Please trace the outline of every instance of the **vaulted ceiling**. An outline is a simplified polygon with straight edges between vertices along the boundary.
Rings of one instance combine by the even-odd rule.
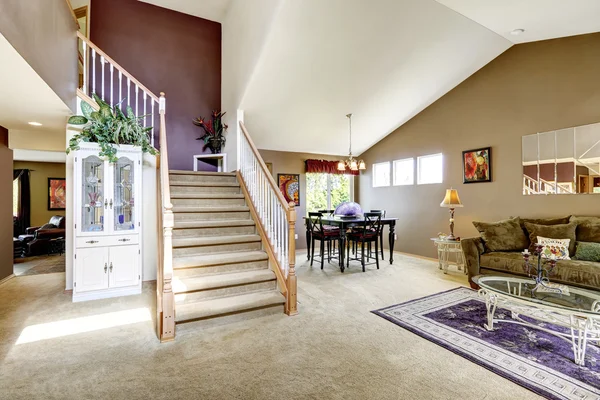
[[[228,80],[234,80],[236,105],[227,104],[229,112],[236,107],[244,110],[246,124],[258,147],[264,149],[334,154],[348,153],[348,128],[346,114],[353,113],[353,152],[358,155],[406,122],[514,44],[525,42],[600,31],[600,1],[596,0],[370,0],[253,0],[252,7],[265,9],[252,13],[246,0],[141,0],[157,5],[222,22],[224,32],[234,32],[236,37],[223,43],[223,53],[241,54],[244,59],[224,59],[223,72],[224,97],[231,96]],[[240,46],[250,37],[262,43],[252,43],[252,56],[242,54],[250,47]],[[269,22],[267,33],[264,21],[252,25],[253,14]],[[231,64],[237,64],[237,72],[229,74]],[[520,35],[510,34],[516,29],[524,29]],[[247,69],[246,73],[240,73],[239,67]]]

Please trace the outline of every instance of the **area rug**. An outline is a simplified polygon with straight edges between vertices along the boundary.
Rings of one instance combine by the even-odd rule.
[[[20,263],[31,263],[35,265],[19,275],[19,276],[32,275],[54,273],[65,272],[65,258],[64,253],[63,255],[41,256],[32,257],[19,260],[25,260]],[[15,264],[19,262],[18,260],[15,260]]]
[[[600,399],[600,348],[595,345],[588,344],[584,368],[576,365],[573,360],[573,352],[570,342],[537,329],[508,323],[499,323],[494,325],[495,331],[487,331],[483,325],[487,319],[485,303],[474,290],[466,288],[455,289],[373,311],[372,312],[406,329],[549,399]],[[511,313],[499,307],[496,312],[496,318],[511,319]]]

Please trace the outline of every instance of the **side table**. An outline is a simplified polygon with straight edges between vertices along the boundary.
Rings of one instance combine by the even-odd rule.
[[[447,274],[449,265],[456,265],[459,271],[464,269],[464,273],[467,274],[466,265],[460,241],[451,240],[444,240],[437,238],[431,238],[437,248],[439,264],[439,269],[443,270],[444,274]],[[454,260],[450,260],[452,254],[454,256]]]

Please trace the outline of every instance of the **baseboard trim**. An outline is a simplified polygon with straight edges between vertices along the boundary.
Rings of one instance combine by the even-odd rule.
[[[426,260],[431,261],[437,262],[440,261],[436,258],[433,258],[419,255],[415,254],[408,253],[402,252],[398,252],[394,251],[394,253],[396,253],[407,256],[417,258]]]
[[[0,285],[4,284],[5,283],[16,276],[14,273],[6,277],[1,280],[0,281]]]

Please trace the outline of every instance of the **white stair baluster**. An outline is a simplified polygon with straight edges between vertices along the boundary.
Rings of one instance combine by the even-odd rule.
[[[110,75],[110,103],[113,107],[115,103],[114,102],[113,93],[114,87],[113,72],[114,68],[112,64],[109,65]]]
[[[119,69],[119,93],[118,102],[120,102],[123,100],[122,95],[122,73]],[[121,102],[120,106],[122,110],[123,108],[123,104]]]
[[[84,41],[82,41],[83,59],[83,87],[82,89],[85,94],[88,95],[88,73],[89,75],[88,66],[87,47],[87,43]]]
[[[104,65],[105,63],[104,58],[102,55],[100,59],[101,69],[101,75],[102,93],[102,100],[105,100],[105,89],[104,70]]]
[[[151,123],[152,129],[150,132],[150,142],[153,147],[154,147],[154,126],[156,125],[154,119],[154,101],[151,97]]]
[[[146,99],[147,95],[145,91],[143,91],[143,105],[144,109],[143,120],[143,126],[146,127],[147,125],[147,118],[146,116],[147,112]]]
[[[130,86],[131,82],[129,76],[127,79],[127,106],[131,107],[130,90]]]
[[[139,116],[138,112],[139,94],[139,88],[136,83],[135,88],[135,113],[136,117]]]
[[[92,93],[96,93],[96,53],[95,49],[92,48]]]

